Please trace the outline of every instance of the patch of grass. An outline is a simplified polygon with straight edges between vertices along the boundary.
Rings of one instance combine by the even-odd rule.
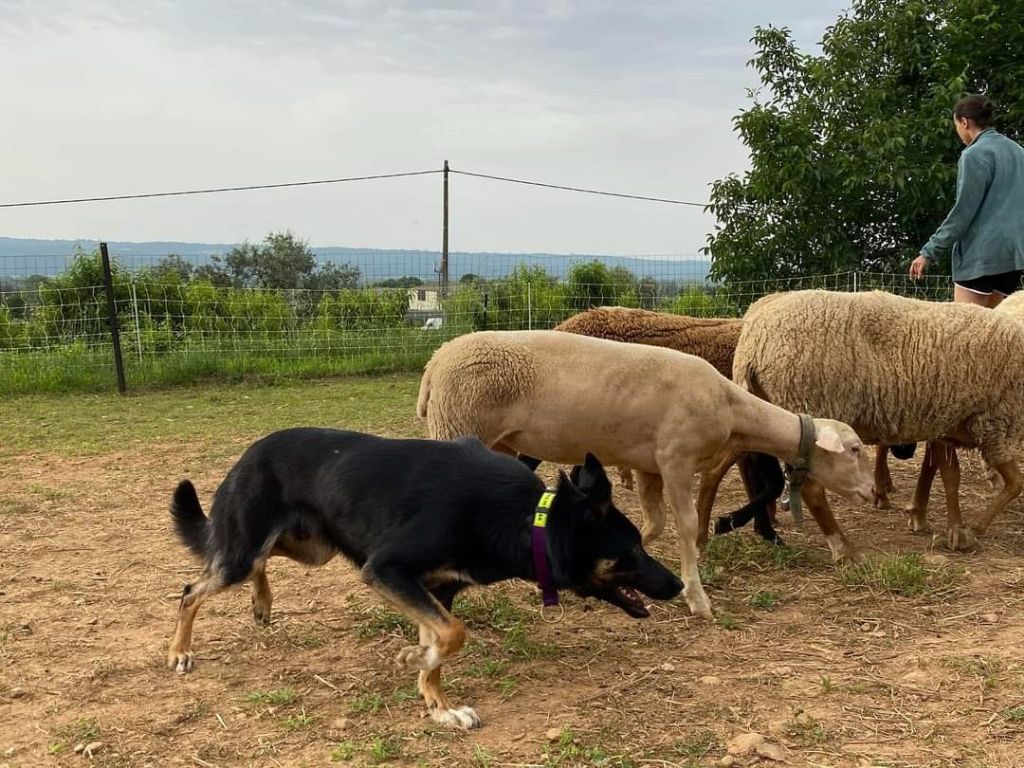
[[[302,630],[293,634],[289,633],[288,638],[291,643],[301,648],[310,650],[322,647],[327,643],[328,639],[325,634],[311,630]]]
[[[303,424],[344,424],[346,428],[383,434],[420,435],[424,431],[413,408],[419,383],[419,372],[411,372],[288,382],[267,386],[252,383],[207,383],[170,390],[153,390],[121,397],[116,391],[100,394],[30,394],[0,398],[0,423],[5,425],[5,438],[0,444],[0,456],[15,456],[30,452],[58,452],[64,456],[94,455],[115,451],[126,451],[137,445],[177,441],[186,432],[193,444],[231,445],[233,455],[241,451],[234,442],[240,435],[257,436],[295,424],[295,414],[301,413]]]
[[[336,745],[329,755],[333,762],[340,762],[352,760],[356,753],[357,747],[352,741],[345,741]]]
[[[101,729],[92,718],[80,718],[59,728],[54,732],[55,740],[48,745],[48,753],[52,755],[58,755],[63,753],[73,746],[80,743],[88,743],[97,740],[101,733]]]
[[[282,706],[292,704],[297,700],[297,696],[293,690],[289,688],[285,688],[266,691],[258,691],[251,693],[246,697],[246,701],[256,704],[261,704],[271,706]]]
[[[720,746],[715,734],[708,730],[703,730],[675,742],[672,748],[676,753],[692,760],[697,760],[704,757]]]
[[[505,672],[508,666],[506,662],[502,660],[490,658],[485,658],[465,668],[464,674],[470,677],[493,679],[501,677]]]
[[[732,631],[739,629],[740,625],[738,620],[733,616],[726,614],[722,614],[716,619],[716,623],[723,628],[727,630]]]
[[[1018,706],[1014,707],[1009,707],[1002,710],[1001,714],[1004,719],[1010,722],[1024,722],[1024,706]]]
[[[490,768],[490,767],[494,761],[494,757],[490,752],[490,751],[476,743],[473,749],[473,760],[474,764],[483,768]]]
[[[27,514],[31,513],[33,508],[27,503],[20,501],[8,499],[0,499],[0,516],[8,515],[15,516]]]
[[[414,642],[418,637],[418,629],[404,615],[383,606],[375,605],[360,611],[360,622],[355,634],[361,639],[369,639],[399,633],[405,638]]]
[[[536,617],[535,612],[506,594],[497,591],[457,596],[453,606],[453,613],[461,617],[470,628],[489,628],[503,631],[507,631],[520,624],[528,623]]]
[[[367,756],[371,765],[375,765],[396,759],[402,756],[402,746],[398,737],[392,734],[374,734],[369,740],[366,747]]]
[[[530,629],[521,624],[517,624],[508,629],[502,641],[502,649],[509,657],[520,660],[530,660],[551,658],[557,655],[558,651],[556,646],[549,642],[533,640],[530,636]]]
[[[636,768],[637,764],[634,760],[614,749],[610,749],[600,744],[582,745],[572,730],[563,728],[556,743],[552,745],[546,756],[544,765],[548,768],[576,768],[576,766],[593,766],[597,768]]]
[[[731,534],[711,537],[699,564],[701,579],[705,584],[715,585],[721,582],[725,575],[734,571],[754,569],[759,571],[805,567],[813,562],[810,551],[799,547],[783,546],[774,545],[755,535],[738,532]]]
[[[827,694],[832,693],[835,688],[832,682],[830,677],[826,675],[820,675],[820,682],[823,692]]]
[[[955,656],[943,658],[943,662],[946,666],[978,678],[984,690],[988,691],[994,689],[999,680],[999,675],[1002,669],[1002,661],[997,658],[988,658],[981,656],[960,657]]]
[[[785,732],[787,736],[803,746],[814,746],[822,744],[830,739],[831,735],[823,724],[819,721],[802,713],[797,713],[792,719],[785,724]]]
[[[782,595],[777,592],[769,590],[761,590],[752,595],[749,601],[752,607],[762,610],[768,611],[772,611],[782,599]]]
[[[844,566],[838,573],[842,583],[848,586],[866,587],[908,597],[926,594],[948,587],[959,579],[961,570],[947,566],[926,567],[918,553],[896,553],[894,554],[868,557],[862,563]]]
[[[382,710],[385,705],[385,700],[380,694],[373,692],[368,692],[356,696],[351,702],[350,709],[353,713],[366,714],[374,714]]]
[[[67,500],[73,498],[73,494],[68,490],[41,485],[37,483],[32,483],[27,486],[28,491],[46,500],[55,501]]]
[[[281,721],[282,727],[289,731],[298,731],[312,726],[316,719],[315,716],[308,714],[303,708],[299,713],[289,716]]]

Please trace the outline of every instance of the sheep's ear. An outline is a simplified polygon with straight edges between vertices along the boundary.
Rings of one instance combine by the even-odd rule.
[[[815,445],[824,450],[829,452],[842,453],[844,449],[843,441],[837,430],[831,426],[828,425],[819,427],[816,434]]]

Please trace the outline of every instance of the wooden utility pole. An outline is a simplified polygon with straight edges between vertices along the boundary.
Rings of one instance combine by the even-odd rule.
[[[448,261],[449,253],[448,246],[449,240],[448,236],[449,232],[449,196],[448,192],[449,178],[449,164],[445,159],[443,169],[443,219],[442,242],[442,251],[440,272],[441,290],[441,294],[442,298],[447,297],[448,293],[449,279],[449,272]]]

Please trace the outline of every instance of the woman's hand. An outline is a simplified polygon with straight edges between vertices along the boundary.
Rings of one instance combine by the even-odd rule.
[[[922,277],[929,263],[929,258],[922,253],[911,262],[909,269],[909,274],[912,279],[916,280]]]

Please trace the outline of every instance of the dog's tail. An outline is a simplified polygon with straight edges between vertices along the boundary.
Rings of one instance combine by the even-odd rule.
[[[430,382],[434,358],[432,357],[426,364],[420,385],[417,402],[417,413],[420,418],[426,418],[430,393]]]
[[[208,547],[208,520],[203,511],[195,489],[190,480],[183,480],[177,487],[174,493],[170,509],[177,535],[184,545],[195,555],[200,558],[205,558]]]

